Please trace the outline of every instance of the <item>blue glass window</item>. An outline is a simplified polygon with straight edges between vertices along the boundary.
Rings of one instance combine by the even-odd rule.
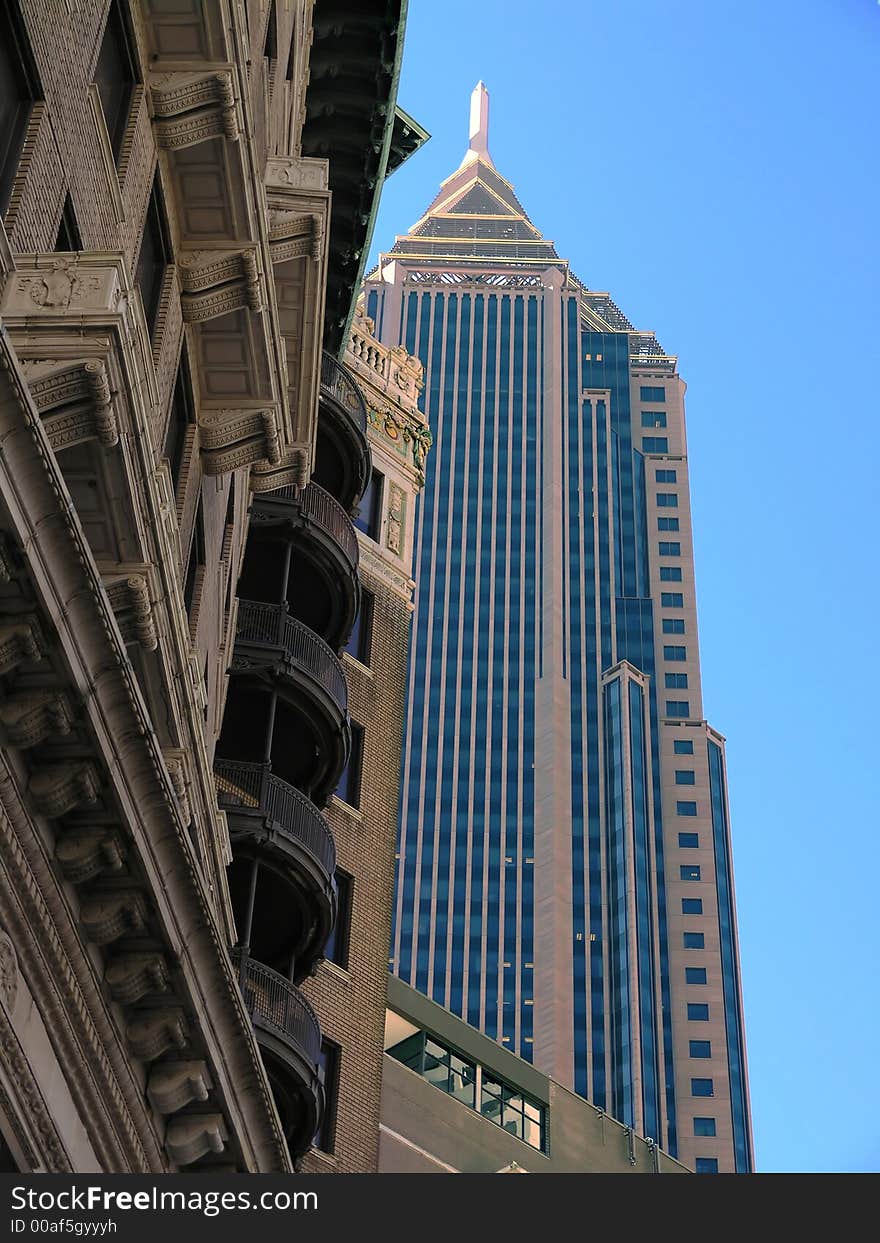
[[[686,661],[686,648],[683,646],[673,646],[664,646],[663,651],[664,659],[668,661]]]
[[[686,932],[683,933],[683,947],[686,949],[701,949],[705,948],[705,937],[703,932]]]
[[[644,402],[652,402],[665,401],[665,386],[640,386],[640,399]]]
[[[364,666],[369,666],[372,640],[374,601],[374,595],[366,589],[362,589],[361,602],[360,608],[350,635],[344,649],[348,652]]]
[[[699,1097],[709,1097],[714,1096],[714,1084],[712,1078],[691,1078],[691,1086],[692,1096]]]
[[[641,413],[641,426],[644,428],[667,428],[667,415],[665,411],[643,411]]]
[[[701,877],[701,871],[699,865],[688,864],[690,865],[680,865],[680,878],[684,881],[700,881]]]
[[[706,1003],[687,1003],[687,1017],[689,1021],[709,1021],[709,1005]]]
[[[686,718],[690,716],[689,701],[666,701],[666,715],[669,717]]]
[[[695,1157],[695,1172],[698,1174],[718,1174],[718,1162],[717,1158]]]
[[[694,770],[676,770],[675,776],[676,784],[681,785],[695,785],[695,774]]]
[[[707,982],[707,975],[706,968],[702,967],[685,967],[685,974],[686,983],[692,985],[705,985]]]
[[[699,838],[697,833],[678,833],[678,842],[679,848],[699,848]]]
[[[655,473],[656,482],[661,483],[677,483],[676,470],[666,469],[658,469]]]
[[[681,547],[680,542],[661,541],[659,544],[659,554],[662,556],[680,556],[681,552]]]
[[[678,507],[678,493],[658,493],[656,497],[656,502],[658,507]]]
[[[658,516],[658,530],[663,531],[679,531],[679,521],[678,517],[670,517]]]
[[[682,568],[679,566],[660,566],[660,581],[668,581],[682,582]]]
[[[681,905],[683,914],[696,914],[698,915],[703,913],[703,906],[702,899],[698,898],[682,898]],[[679,839],[683,836],[690,836],[680,834]]]
[[[335,792],[337,796],[352,807],[358,807],[360,798],[364,732],[363,726],[353,721],[351,725],[352,742],[349,760],[342,774]]]
[[[694,1136],[716,1136],[716,1119],[713,1117],[695,1117],[693,1121],[694,1125]]]
[[[683,607],[683,593],[663,592],[661,595],[661,606],[666,607],[679,608]]]
[[[664,618],[662,621],[662,632],[665,634],[685,634],[685,623],[683,619],[673,618]]]
[[[647,454],[664,454],[668,452],[668,439],[665,437],[642,437],[642,451]]]
[[[684,801],[677,801],[676,807],[677,814],[681,816],[694,817],[697,815],[697,806],[696,802]]]
[[[372,539],[378,541],[380,533],[384,476],[373,468],[370,481],[360,503],[358,516],[354,519],[354,525]]]
[[[674,742],[674,753],[678,755],[693,754],[693,741],[677,739]]]
[[[688,683],[686,674],[680,673],[665,673],[665,685],[666,689],[687,689]]]
[[[697,1059],[706,1059],[711,1058],[711,1042],[707,1040],[691,1040],[689,1043],[689,1057]]]

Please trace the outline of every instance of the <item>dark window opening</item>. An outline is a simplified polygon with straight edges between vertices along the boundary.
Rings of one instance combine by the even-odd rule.
[[[286,80],[291,83],[294,79],[295,63],[296,41],[296,28],[292,29],[286,71]]]
[[[384,476],[373,469],[369,484],[360,503],[359,514],[355,521],[355,526],[371,538],[378,541],[381,527],[381,511]]]
[[[364,731],[362,726],[353,721],[351,722],[352,740],[350,759],[343,772],[336,790],[337,796],[352,807],[359,807],[363,750]]]
[[[199,570],[204,570],[206,563],[206,555],[203,507],[200,498],[196,515],[184,589],[184,602],[188,617],[192,620],[193,605],[195,600],[197,582],[200,577]]]
[[[159,184],[158,174],[153,182],[135,273],[135,280],[141,294],[148,328],[152,336],[157,318],[165,270],[170,260],[171,250]]]
[[[324,948],[324,957],[345,970],[348,965],[349,937],[353,892],[353,877],[337,869],[335,876],[338,896],[337,917],[333,928]]]
[[[373,628],[374,596],[368,590],[363,590],[360,609],[345,649],[363,665],[369,667],[370,661]]]
[[[9,202],[33,102],[43,97],[26,33],[16,5],[1,5],[0,10],[0,213],[5,212]]]
[[[54,249],[57,252],[77,252],[83,249],[81,236],[69,192],[65,198]]]
[[[275,4],[273,3],[271,7],[267,24],[266,36],[264,48],[264,57],[272,61],[277,60],[277,24]]]
[[[170,415],[165,439],[164,454],[169,463],[175,495],[179,488],[188,436],[189,428],[195,424],[195,416],[190,375],[186,353],[184,348],[178,369],[172,400]]]
[[[327,1153],[333,1153],[340,1061],[340,1050],[338,1046],[328,1041],[323,1041],[318,1066],[318,1077],[324,1089],[325,1106],[319,1127],[313,1139],[314,1146]]]
[[[114,159],[118,161],[127,124],[133,88],[138,79],[133,40],[124,18],[118,0],[112,0],[95,71],[95,84],[98,89]]]

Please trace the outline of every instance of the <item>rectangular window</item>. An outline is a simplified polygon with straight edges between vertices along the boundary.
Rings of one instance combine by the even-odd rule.
[[[687,689],[688,684],[687,675],[682,673],[665,673],[665,689]]]
[[[373,626],[374,595],[364,588],[361,597],[361,605],[348,641],[344,648],[364,666],[370,667],[370,660]]]
[[[642,452],[648,454],[664,454],[668,452],[668,439],[665,437],[642,437]]]
[[[644,428],[667,428],[667,415],[665,411],[643,411],[641,413],[641,426]]]
[[[686,983],[693,985],[703,985],[707,984],[707,975],[706,968],[700,967],[686,967],[685,971]]]
[[[114,159],[118,162],[127,124],[133,88],[138,79],[132,41],[118,0],[113,0],[109,11],[95,72],[94,81],[98,89]]]
[[[683,619],[671,618],[664,618],[662,621],[662,632],[665,634],[685,634],[685,623]]]
[[[678,842],[679,848],[693,849],[699,847],[699,838],[697,833],[678,833]]]
[[[666,716],[676,718],[686,718],[690,717],[689,701],[666,701]]]
[[[671,469],[658,469],[655,473],[656,482],[661,483],[677,483],[676,471]]]
[[[189,430],[196,424],[191,382],[185,346],[182,352],[174,389],[169,420],[165,436],[164,455],[168,459],[175,495],[179,488]]]
[[[196,511],[186,577],[184,584],[184,602],[188,617],[192,624],[206,568],[206,542],[202,501],[200,497]]]
[[[656,502],[658,507],[678,507],[678,493],[658,493],[656,497]]]
[[[701,932],[686,932],[683,933],[683,948],[688,949],[705,949],[705,935]]]
[[[678,517],[670,517],[658,516],[658,530],[663,531],[679,531],[679,521]]]
[[[314,1146],[326,1153],[332,1153],[333,1149],[339,1076],[340,1047],[326,1040],[322,1043],[318,1063],[318,1078],[324,1089],[325,1107],[318,1130],[313,1139]]]
[[[640,386],[640,400],[644,402],[656,402],[665,401],[665,386]]]
[[[674,742],[674,753],[677,755],[689,755],[693,754],[693,741],[677,739]]]
[[[359,803],[363,757],[364,731],[363,726],[353,721],[351,723],[352,742],[349,760],[343,772],[336,790],[336,795],[350,806],[357,808]]]
[[[659,555],[671,557],[681,555],[681,547],[680,542],[661,541],[659,544]]]
[[[171,249],[162,201],[158,172],[154,177],[135,273],[135,281],[140,291],[149,332],[152,336],[157,318],[164,274],[171,257]]]
[[[699,1097],[710,1097],[714,1096],[714,1084],[712,1078],[691,1078],[691,1088],[692,1096]]]
[[[687,1003],[687,1017],[689,1021],[709,1021],[709,1005],[706,1003]]]
[[[324,957],[344,969],[348,967],[349,934],[351,923],[351,912],[353,893],[353,877],[337,868],[335,875],[337,894],[337,917],[323,951]]]
[[[695,1157],[695,1172],[698,1174],[718,1174],[718,1162],[717,1158]]]
[[[683,593],[663,592],[661,595],[661,603],[662,607],[683,608]]]
[[[676,806],[677,814],[681,816],[694,817],[697,815],[697,806],[696,802],[677,801]]]
[[[54,249],[57,252],[76,252],[83,250],[82,241],[69,192],[65,197]]]
[[[660,566],[660,581],[668,582],[672,581],[677,582],[682,582],[682,568],[679,566]]]
[[[680,865],[680,879],[683,881],[701,881],[701,874],[700,865]]]
[[[707,1059],[711,1057],[711,1042],[707,1040],[691,1040],[689,1043],[689,1056],[692,1058]]]
[[[694,1136],[716,1136],[716,1121],[714,1117],[695,1117],[693,1121],[694,1125]]]
[[[703,906],[702,899],[698,898],[682,898],[681,905],[683,914],[690,914],[699,915],[703,913]]]
[[[378,542],[381,531],[381,525],[384,477],[381,473],[373,469],[370,482],[361,500],[358,515],[353,524],[372,539]]]
[[[0,6],[0,215],[7,209],[16,175],[33,102],[42,98],[42,93],[25,31],[17,11],[18,5],[4,4]]]
[[[682,646],[665,645],[663,649],[664,661],[682,662],[686,660],[686,648]]]
[[[676,784],[681,785],[695,785],[695,774],[694,770],[676,770],[675,775]]]

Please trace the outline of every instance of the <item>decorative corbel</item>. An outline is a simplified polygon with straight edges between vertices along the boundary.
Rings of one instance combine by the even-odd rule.
[[[32,398],[42,417],[51,446],[55,451],[96,438],[105,448],[118,444],[119,432],[107,367],[102,359],[93,359],[46,373],[44,364],[25,363],[24,368]]]
[[[185,1048],[188,1037],[188,1030],[182,1009],[175,1007],[163,1007],[137,1013],[126,1026],[126,1038],[130,1049],[135,1056],[146,1061],[151,1061],[173,1048]]]
[[[212,1086],[212,1082],[206,1063],[202,1061],[183,1061],[161,1064],[152,1069],[147,1085],[146,1094],[154,1109],[164,1115],[172,1114],[195,1101],[203,1102],[207,1099]]]
[[[166,959],[159,952],[139,952],[118,955],[110,962],[105,973],[105,981],[115,1002],[126,1005],[134,1004],[148,994],[163,993],[169,990],[170,974]]]
[[[45,643],[36,619],[32,617],[23,617],[19,620],[0,626],[0,674],[5,674],[26,661],[40,662],[45,653]]]
[[[61,836],[56,847],[56,859],[66,879],[77,886],[105,873],[119,873],[124,867],[124,849],[119,837],[113,830],[105,828],[68,831]]]
[[[28,790],[36,810],[50,818],[58,818],[80,804],[91,804],[97,801],[100,790],[100,781],[96,767],[90,761],[80,761],[42,766],[33,773],[29,781]]]
[[[196,250],[186,253],[179,261],[181,288],[181,307],[184,321],[188,323],[200,323],[242,308],[257,312],[263,310],[262,283],[256,248],[251,247],[239,250]]]
[[[165,1147],[169,1157],[176,1165],[188,1165],[209,1153],[221,1154],[224,1150],[228,1136],[224,1119],[219,1113],[209,1115],[189,1115],[172,1120],[166,1128]]]
[[[17,748],[28,749],[53,736],[67,736],[72,729],[73,712],[67,698],[62,692],[52,689],[12,694],[0,706],[0,719],[9,744]]]
[[[104,582],[112,608],[126,643],[140,643],[148,652],[157,649],[158,641],[147,580],[142,573],[134,573]]]
[[[97,894],[84,902],[80,911],[80,918],[88,939],[99,945],[108,944],[125,935],[137,935],[145,930],[147,923],[147,905],[141,891],[130,889]]]
[[[150,87],[157,145],[167,150],[177,150],[221,136],[233,142],[238,140],[242,127],[236,98],[232,73],[226,69],[207,74],[175,72],[154,76]]]

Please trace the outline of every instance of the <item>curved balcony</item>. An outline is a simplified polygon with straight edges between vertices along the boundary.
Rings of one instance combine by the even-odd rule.
[[[308,771],[299,785],[320,807],[328,801],[348,761],[351,744],[351,730],[347,712],[347,684],[341,662],[328,645],[304,624],[291,616],[285,605],[239,600],[238,623],[231,672],[270,684],[298,714],[304,731],[301,747]]]
[[[271,764],[217,759],[213,762],[219,805],[227,814],[237,873],[246,873],[246,861],[257,857],[263,866],[256,884],[257,910],[253,912],[253,927],[245,931],[252,948],[272,945],[272,960],[295,963],[294,983],[306,977],[322,953],[336,918],[337,898],[335,879],[336,849],[331,831],[312,802],[271,771]],[[242,933],[241,911],[235,910]],[[242,893],[248,880],[243,876]]]
[[[315,1013],[301,992],[280,974],[236,950],[231,955],[239,977],[242,994],[253,1024],[291,1155],[295,1159],[308,1150],[320,1123],[324,1107],[324,1096],[318,1070],[321,1048],[321,1032]]]
[[[371,460],[367,437],[367,409],[361,390],[351,373],[330,354],[324,351],[322,359],[319,403],[319,418],[314,479],[335,497],[348,511],[352,511],[366,489],[371,474]]]
[[[319,484],[310,483],[304,490],[288,487],[254,497],[251,513],[252,529],[241,589],[244,595],[273,594],[272,573],[261,569],[260,544],[279,538],[292,538],[295,546],[290,578],[295,590],[298,616],[337,650],[342,647],[349,637],[360,606],[359,547],[355,528],[346,510]]]

